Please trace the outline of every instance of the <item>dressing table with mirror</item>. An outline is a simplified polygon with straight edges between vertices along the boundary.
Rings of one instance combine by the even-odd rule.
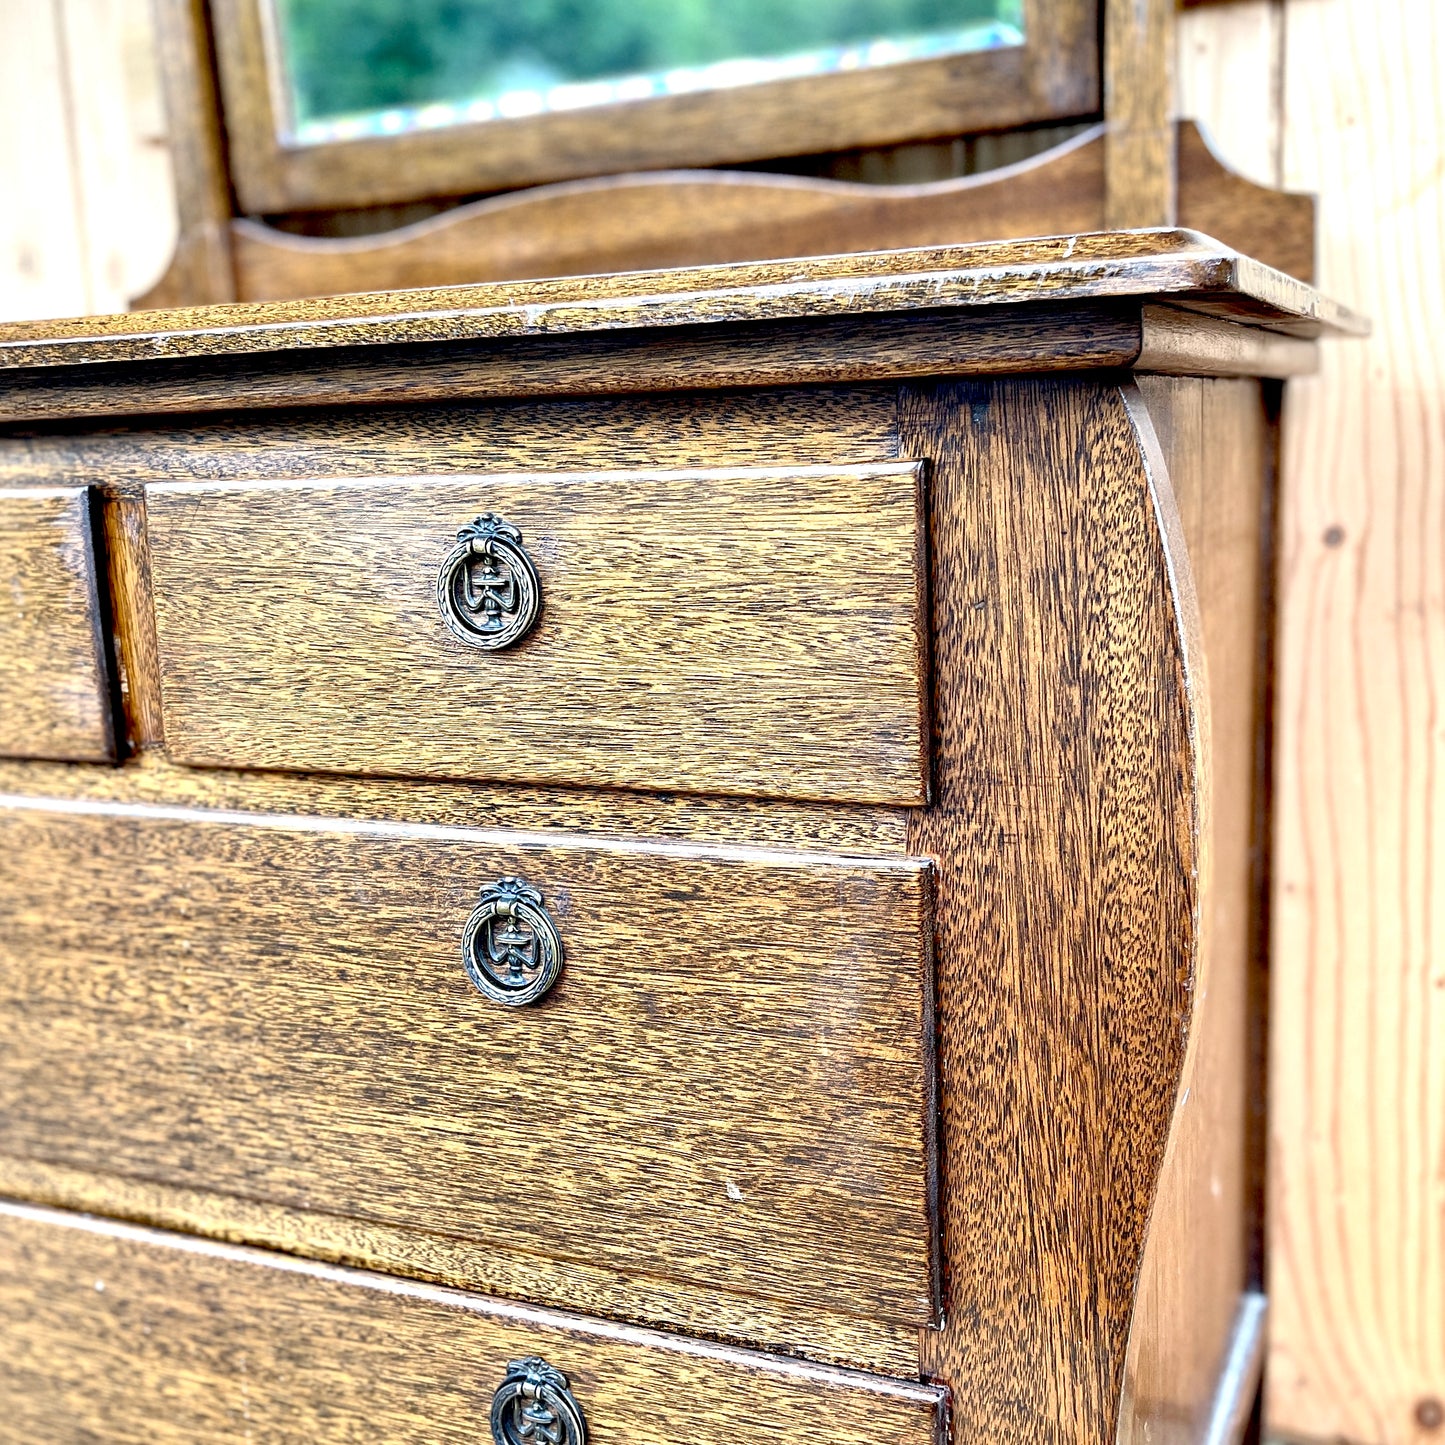
[[[1169,33],[1164,8],[1074,6],[1032,5],[999,83],[1016,110],[981,121],[958,88],[993,51],[930,58],[931,133],[1077,120],[1060,147],[1000,172],[887,189],[753,171],[571,180],[554,168],[582,111],[554,111],[517,147],[409,130],[401,188],[380,194],[381,152],[341,139],[345,197],[244,80],[275,44],[252,0],[163,4],[181,166],[182,242],[153,311],[0,328],[0,925],[0,1440],[610,1442],[1229,1442],[1247,1431],[1261,1341],[1257,1080],[1267,871],[1272,523],[1280,384],[1361,322],[1309,286],[1310,204],[1233,178],[1138,85]],[[718,98],[605,121],[605,171],[685,159],[658,148]],[[837,109],[859,128],[773,136],[768,156],[897,142],[851,73]],[[532,182],[364,235],[360,213]],[[653,218],[598,228],[605,268],[568,266],[591,218]]]

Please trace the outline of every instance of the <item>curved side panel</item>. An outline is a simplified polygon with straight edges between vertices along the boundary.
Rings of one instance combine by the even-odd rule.
[[[1157,496],[1178,498],[1173,522],[1186,538],[1200,605],[1200,627],[1210,663],[1210,807],[1201,814],[1199,954],[1184,1071],[1140,1274],[1117,1438],[1120,1445],[1225,1445],[1248,1414],[1257,1373],[1261,1298],[1251,1292],[1252,1215],[1251,1090],[1260,1073],[1250,1021],[1257,1019],[1263,978],[1257,959],[1263,933],[1256,903],[1265,834],[1260,808],[1263,761],[1259,751],[1268,639],[1265,555],[1270,428],[1259,385],[1253,382],[1143,377],[1131,408]]]
[[[924,1371],[952,1386],[956,1444],[1107,1441],[1115,1436],[1138,1273],[1183,1062],[1198,931],[1201,716],[1191,685],[1196,610],[1178,538],[1160,524],[1170,509],[1117,382],[1093,378],[950,385],[903,393],[902,454],[933,460],[937,808],[915,816],[911,846],[938,858],[939,992],[947,1326],[921,1335]]]

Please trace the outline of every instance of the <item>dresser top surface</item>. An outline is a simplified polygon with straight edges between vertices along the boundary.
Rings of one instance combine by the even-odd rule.
[[[1304,335],[1363,332],[1364,320],[1309,286],[1196,232],[1171,229],[1101,233],[717,266],[348,295],[286,302],[247,303],[0,325],[0,367],[13,369],[104,362],[232,356],[303,349],[570,334],[681,325],[721,324],[1098,300],[1167,302],[1252,325]]]

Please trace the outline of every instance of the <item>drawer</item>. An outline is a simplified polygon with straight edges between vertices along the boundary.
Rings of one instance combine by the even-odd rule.
[[[535,1440],[582,1445],[565,1412],[575,1408],[589,1445],[763,1445],[787,1439],[822,1440],[831,1445],[942,1445],[947,1397],[939,1388],[827,1368],[506,1304],[484,1298],[46,1210],[0,1203],[0,1316],[7,1322],[0,1360],[0,1439],[42,1445],[101,1439],[118,1445],[192,1445],[196,1442],[391,1442],[395,1445],[476,1445],[487,1438],[494,1402],[504,1417],[523,1373],[511,1366],[531,1358],[556,1370],[540,1399],[554,1429]]]
[[[114,746],[87,489],[77,488],[0,489],[0,683],[0,752],[9,756],[101,761],[113,758]]]
[[[146,488],[166,743],[173,758],[196,764],[603,785],[914,805],[927,795],[925,562],[920,466],[893,463],[847,467],[275,482],[155,483]]]
[[[579,1266],[613,1282],[610,1308],[649,1321],[668,1286],[912,1329],[936,1320],[929,864],[908,858],[865,860],[718,846],[623,842],[368,822],[197,813],[164,807],[7,798],[0,819],[0,1154],[164,1187],[155,1220],[357,1260],[346,1230],[389,1229],[396,1268],[498,1293],[575,1305],[555,1264]],[[473,968],[494,992],[509,985],[514,948],[534,954],[519,976],[534,991],[552,952],[560,964],[550,989],[520,1006],[483,995],[462,962],[469,938]]]

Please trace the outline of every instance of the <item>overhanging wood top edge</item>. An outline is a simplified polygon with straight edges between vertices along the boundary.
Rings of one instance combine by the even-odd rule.
[[[1327,331],[1362,334],[1365,321],[1306,285],[1193,231],[1166,229],[1114,232],[600,276],[573,277],[263,303],[249,303],[0,326],[0,367],[12,368],[260,353],[295,349],[519,337],[770,320],[1116,298],[1221,302],[1242,321],[1311,335]]]

